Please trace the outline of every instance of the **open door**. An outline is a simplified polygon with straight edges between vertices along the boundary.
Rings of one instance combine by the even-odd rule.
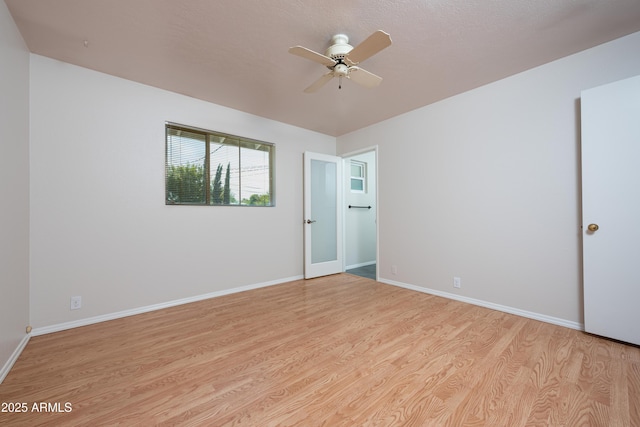
[[[640,199],[639,195],[640,171],[640,76],[582,91],[581,103],[582,123],[582,169],[584,301],[585,328],[588,332],[640,345],[640,270],[637,265],[640,260]]]
[[[343,272],[342,213],[341,207],[342,195],[342,158],[324,154],[304,152],[304,243],[305,251],[304,256],[305,262],[304,275],[306,279]]]

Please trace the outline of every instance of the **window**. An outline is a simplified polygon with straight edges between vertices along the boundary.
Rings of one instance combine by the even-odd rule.
[[[166,129],[165,202],[172,205],[224,205],[247,206],[274,206],[274,169],[275,145],[231,135],[197,129],[168,123]]]
[[[366,193],[366,163],[354,160],[351,160],[350,171],[351,178],[350,180],[351,184],[350,185],[352,193]]]

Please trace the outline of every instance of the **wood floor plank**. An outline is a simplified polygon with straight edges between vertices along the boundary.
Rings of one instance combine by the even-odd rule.
[[[227,426],[509,426],[547,425],[640,426],[640,348],[573,330],[384,284],[345,273],[311,280],[302,280],[226,296],[32,338],[0,388],[0,402],[25,402],[30,410],[24,413],[0,413],[0,426],[135,425]],[[37,412],[30,408],[41,403],[71,405],[72,411]]]

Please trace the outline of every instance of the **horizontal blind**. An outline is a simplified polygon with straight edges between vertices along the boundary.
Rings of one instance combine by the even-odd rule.
[[[176,204],[202,204],[206,202],[206,135],[177,128],[167,127],[166,158],[166,197],[167,203]]]

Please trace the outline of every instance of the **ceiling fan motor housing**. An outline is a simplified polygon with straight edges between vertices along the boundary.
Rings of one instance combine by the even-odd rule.
[[[348,44],[349,39],[347,35],[341,34],[337,34],[332,37],[332,45],[326,50],[325,55],[331,58],[340,63],[344,60],[346,55],[354,48]]]

